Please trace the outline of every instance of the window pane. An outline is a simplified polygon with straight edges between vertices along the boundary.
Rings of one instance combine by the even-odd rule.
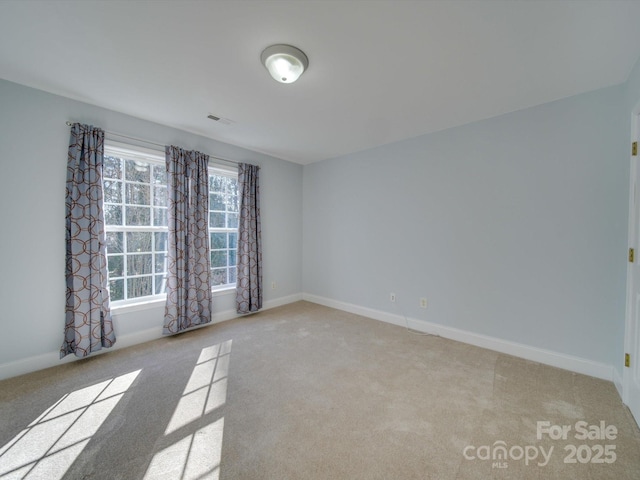
[[[212,286],[227,284],[227,269],[225,268],[223,269],[213,269],[212,272]]]
[[[238,197],[238,184],[237,179],[235,179],[229,178],[227,184],[227,193],[233,196]]]
[[[123,253],[123,236],[122,232],[107,232],[106,236],[107,254],[119,253]]]
[[[124,300],[124,282],[123,278],[118,280],[113,280],[109,281],[110,301]]]
[[[209,209],[211,210],[215,210],[224,211],[225,209],[225,204],[223,195],[219,194],[211,194],[210,196],[210,200]]]
[[[167,208],[154,208],[154,225],[157,226],[168,226],[168,212]]]
[[[227,251],[224,250],[220,251],[212,251],[211,254],[211,267],[213,268],[218,267],[222,267],[227,266],[227,257],[226,252]]]
[[[144,277],[140,277],[127,279],[127,294],[128,298],[133,298],[145,296],[152,295],[152,276],[146,276]]]
[[[130,183],[126,183],[126,203],[130,204],[143,205],[150,205],[150,186],[141,184]]]
[[[222,249],[227,248],[227,233],[210,233],[210,239],[211,249]]]
[[[122,203],[122,182],[114,180],[103,180],[104,194],[104,202],[109,203]]]
[[[127,235],[127,253],[142,252],[152,252],[152,232],[128,232]]]
[[[133,255],[127,255],[127,275],[137,275],[148,274],[152,273],[152,254],[135,254]]]
[[[150,225],[150,208],[146,207],[140,207],[126,206],[126,224],[134,226],[146,225],[146,226]]]
[[[109,277],[119,277],[123,276],[123,271],[124,259],[123,255],[107,255],[108,265],[108,273]]]
[[[237,248],[237,233],[229,233],[229,248]]]
[[[144,162],[131,160],[125,160],[125,179],[129,181],[141,182],[146,183],[150,183],[150,172],[151,168],[149,164]]]
[[[230,228],[238,228],[238,214],[233,213],[229,213],[228,215],[227,213],[227,227]]]
[[[166,166],[154,165],[153,168],[153,183],[156,184],[165,185],[167,184],[166,171]]]
[[[155,294],[161,294],[166,293],[166,280],[164,275],[156,275],[155,278],[156,282],[155,287]]]
[[[225,214],[223,213],[212,212],[211,214],[210,212],[210,219],[209,228],[224,228],[225,226]]]
[[[231,212],[238,212],[239,210],[239,201],[237,196],[228,196],[227,199],[227,210]]]
[[[162,253],[158,254],[155,254],[155,271],[156,273],[160,273],[167,272],[167,258],[166,254]]]
[[[122,225],[122,206],[118,205],[104,204],[105,225]]]
[[[167,206],[167,188],[163,186],[155,186],[154,189],[154,205],[157,206]]]
[[[236,282],[236,267],[230,267],[229,270],[229,274],[228,283],[231,284],[235,284]]]
[[[167,245],[168,233],[166,232],[156,232],[158,233],[154,233],[155,237],[155,251],[167,251]]]
[[[236,250],[229,250],[228,257],[228,264],[229,266],[233,266],[237,265],[236,258]]]
[[[223,177],[222,177],[218,175],[211,175],[209,178],[209,188],[210,192],[223,192],[224,188]]]
[[[122,174],[121,159],[113,157],[107,156],[104,159],[103,170],[103,174],[105,178],[122,179]]]

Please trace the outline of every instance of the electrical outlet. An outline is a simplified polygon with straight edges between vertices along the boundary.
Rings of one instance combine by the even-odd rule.
[[[421,299],[420,297],[420,307],[426,309],[428,304],[426,298],[422,297]]]
[[[272,283],[271,281],[271,288],[275,290],[277,288],[277,284],[274,280]]]
[[[390,293],[390,301],[394,303],[396,302],[396,297],[395,293]]]

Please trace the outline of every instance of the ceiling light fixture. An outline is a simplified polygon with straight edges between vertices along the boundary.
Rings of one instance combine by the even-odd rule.
[[[274,79],[279,82],[284,83],[292,83],[296,81],[308,67],[308,58],[302,51],[295,47],[289,45],[279,44],[268,47],[262,52],[261,57],[262,62]]]

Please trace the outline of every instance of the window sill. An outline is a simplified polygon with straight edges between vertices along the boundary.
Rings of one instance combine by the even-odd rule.
[[[212,296],[215,297],[221,296],[228,295],[232,293],[235,294],[236,290],[236,288],[235,283],[233,286],[221,288],[219,289],[212,289]]]
[[[166,296],[163,297],[139,302],[120,305],[111,306],[111,313],[115,315],[128,313],[164,307],[166,303]],[[212,297],[217,297],[231,295],[231,294],[235,295],[236,287],[232,286],[215,290],[212,290]]]

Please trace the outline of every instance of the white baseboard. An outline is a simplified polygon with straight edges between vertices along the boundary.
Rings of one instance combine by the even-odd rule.
[[[612,366],[577,357],[504,340],[430,322],[408,318],[409,328],[450,339],[575,372],[607,380],[613,382],[618,392],[622,392],[622,378]],[[299,293],[264,302],[263,310],[269,309],[304,300],[399,326],[406,326],[405,320],[402,316],[306,293]],[[71,354],[62,359],[59,358],[59,352],[55,351],[5,363],[0,365],[0,380],[73,361],[81,360]],[[162,327],[154,328],[120,336],[114,347],[96,352],[93,356],[153,340],[162,337]],[[240,317],[233,309],[214,313],[211,323],[195,328],[202,328]]]
[[[0,380],[75,361],[82,360],[74,355],[68,355],[62,359],[59,358],[59,350],[10,362],[0,364]],[[99,355],[163,337],[162,332],[162,317],[158,327],[118,336],[116,344],[110,348],[105,348],[92,354],[92,356]],[[262,310],[266,310],[302,300],[302,294],[298,293],[265,302]],[[205,328],[212,325],[240,317],[234,310],[229,309],[221,312],[215,312],[212,317],[212,322],[195,328]]]
[[[407,320],[402,316],[352,304],[334,300],[307,293],[303,293],[304,300],[396,325],[408,327],[417,331],[428,333],[506,354],[586,375],[614,382],[618,391],[622,391],[622,383],[612,366],[586,359],[522,344],[463,330],[426,321],[409,318]]]
[[[294,294],[267,301],[263,306],[263,310],[266,310],[277,307],[303,300],[303,293]]]

